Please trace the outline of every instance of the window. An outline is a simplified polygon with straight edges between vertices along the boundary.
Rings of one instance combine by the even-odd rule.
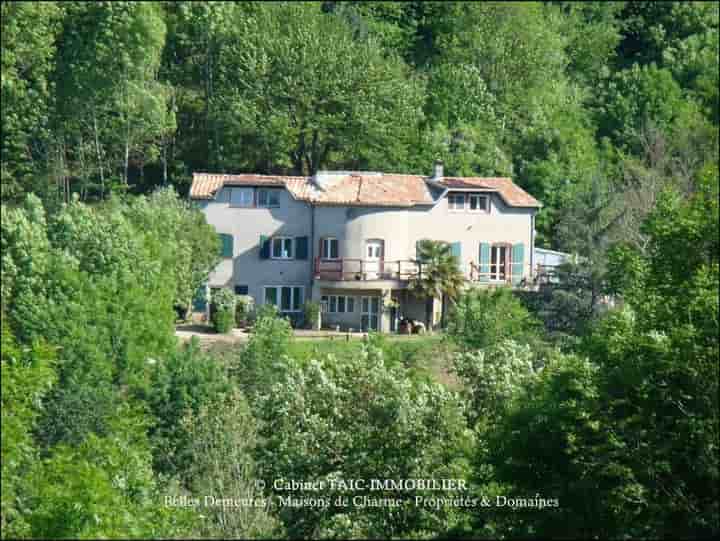
[[[448,205],[450,210],[458,211],[459,210],[464,210],[465,206],[465,194],[449,194],[448,197]]]
[[[297,312],[301,311],[304,300],[304,287],[300,286],[265,286],[265,304],[271,304],[279,307],[281,312]]]
[[[231,189],[230,202],[230,206],[235,207],[253,207],[253,195],[254,189],[251,187],[244,187],[240,188],[234,187]]]
[[[470,211],[475,212],[489,212],[489,201],[488,196],[484,195],[476,194],[469,194],[469,207]]]
[[[354,297],[348,296],[325,295],[321,297],[321,305],[326,313],[354,313],[355,300]]]
[[[339,243],[338,239],[334,238],[323,238],[321,242],[321,257],[324,259],[339,259]]]
[[[235,294],[240,295],[248,295],[249,293],[249,289],[248,285],[235,285],[234,288]]]
[[[279,197],[280,191],[276,189],[267,189],[259,188],[258,191],[258,207],[263,207],[267,208],[272,207],[280,207]]]
[[[271,257],[274,259],[293,259],[293,238],[289,237],[274,237],[272,240],[272,252]]]
[[[505,245],[494,245],[491,247],[490,270],[490,279],[497,281],[506,281],[506,269],[508,253],[508,247]]]

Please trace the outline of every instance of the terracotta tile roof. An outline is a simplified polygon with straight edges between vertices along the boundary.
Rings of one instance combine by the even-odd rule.
[[[192,199],[212,199],[217,191],[224,185],[233,186],[285,186],[296,199],[325,205],[362,206],[401,206],[406,207],[434,203],[435,199],[427,181],[432,179],[419,175],[349,172],[345,174],[338,174],[322,186],[316,183],[312,177],[245,174],[235,175],[200,173],[194,173],[190,194]],[[522,207],[541,207],[539,202],[507,178],[455,177],[445,177],[439,181],[439,185],[452,189],[477,189],[498,192],[508,205]]]
[[[439,182],[451,189],[479,189],[499,192],[498,193],[509,206],[522,207],[542,207],[541,203],[514,183],[510,178],[498,177],[445,177]]]
[[[307,177],[283,176],[248,174],[219,174],[201,173],[195,172],[193,175],[193,180],[190,191],[190,198],[195,199],[212,199],[217,191],[224,185],[231,186],[256,186],[260,185],[279,186],[286,186],[288,182],[307,182]]]

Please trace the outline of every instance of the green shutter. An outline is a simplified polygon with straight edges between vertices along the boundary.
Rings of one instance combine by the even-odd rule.
[[[259,245],[259,253],[261,259],[268,259],[270,256],[270,238],[261,234]]]
[[[524,259],[524,244],[520,243],[512,245],[511,274],[512,283],[517,284],[523,279]]]
[[[479,262],[480,272],[479,281],[484,282],[489,282],[490,264],[490,244],[481,242],[479,246]]]
[[[219,234],[221,241],[221,257],[233,257],[233,236],[229,234],[224,234]]]
[[[458,261],[461,261],[461,244],[460,242],[450,243],[451,253],[451,254],[457,258],[458,258]]]
[[[296,250],[295,258],[301,260],[306,260],[308,257],[308,239],[307,235],[302,237],[295,237],[295,252]]]

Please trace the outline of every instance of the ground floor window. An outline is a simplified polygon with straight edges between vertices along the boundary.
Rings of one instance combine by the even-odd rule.
[[[277,306],[281,312],[298,312],[302,310],[304,299],[304,286],[265,286],[264,290],[265,292],[264,300],[265,304],[271,304]]]
[[[327,313],[351,313],[355,312],[355,297],[348,296],[325,295],[321,297],[321,306],[323,307],[323,311]]]

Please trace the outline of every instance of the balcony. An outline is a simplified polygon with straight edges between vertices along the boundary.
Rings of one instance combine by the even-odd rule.
[[[314,271],[315,279],[330,281],[375,281],[379,280],[408,281],[420,273],[420,266],[415,260],[402,260],[388,261],[381,259],[375,260],[344,258],[336,259],[326,259],[316,258]]]

